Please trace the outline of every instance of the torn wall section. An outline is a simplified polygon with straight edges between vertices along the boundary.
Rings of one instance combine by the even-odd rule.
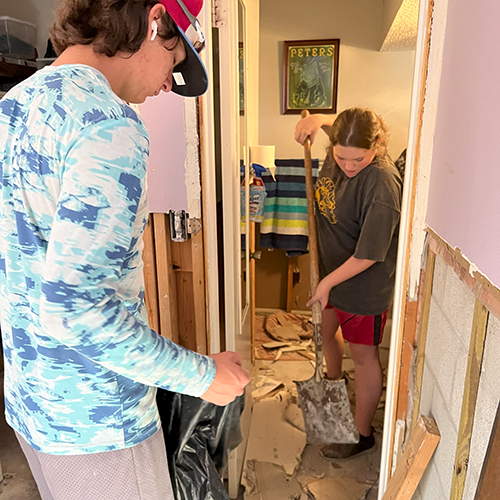
[[[449,498],[455,473],[454,466],[458,442],[464,442],[459,433],[467,370],[475,302],[478,294],[473,292],[469,272],[457,273],[449,258],[443,259],[438,253],[436,257],[427,336],[424,372],[421,393],[420,413],[434,418],[441,433],[441,441],[430,463],[414,496],[413,500],[445,500]],[[500,367],[498,363],[500,356],[500,320],[490,310],[487,326],[483,360],[475,409],[472,413],[474,417],[463,500],[474,500],[500,399]],[[469,277],[467,284],[458,275]]]

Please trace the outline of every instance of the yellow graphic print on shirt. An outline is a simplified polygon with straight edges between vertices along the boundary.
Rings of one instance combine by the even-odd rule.
[[[336,224],[337,220],[334,211],[336,206],[335,197],[335,186],[332,180],[328,177],[322,177],[317,182],[315,196],[321,214],[327,218],[332,224]]]

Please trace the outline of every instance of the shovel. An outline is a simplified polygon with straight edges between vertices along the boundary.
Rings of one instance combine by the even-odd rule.
[[[311,379],[304,381],[296,381],[300,405],[304,418],[307,444],[326,445],[334,443],[356,443],[360,438],[351,411],[346,386],[343,380],[328,380],[323,377],[323,353],[322,320],[321,304],[318,300],[312,307],[313,340],[315,345],[316,361],[315,374]],[[314,213],[314,189],[313,182],[310,138],[304,144],[306,179],[306,192],[308,212],[309,245],[310,263],[310,283],[312,296],[314,295],[319,282],[319,272],[317,248],[316,220]],[[303,110],[302,119],[309,115],[308,110]]]

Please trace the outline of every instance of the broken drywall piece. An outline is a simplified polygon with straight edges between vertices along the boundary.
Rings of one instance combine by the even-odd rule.
[[[364,498],[370,486],[361,484],[351,477],[345,476],[341,476],[334,478],[327,478],[307,484],[307,492],[316,500],[359,500]]]
[[[264,343],[261,345],[266,349],[274,349],[278,348],[291,346],[291,343],[279,341],[274,341],[270,342]]]
[[[273,332],[273,336],[280,340],[289,340],[300,341],[301,339],[300,335],[303,331],[301,327],[297,325],[288,325],[286,326],[278,326],[274,328]]]
[[[303,492],[301,486],[295,478],[288,477],[283,467],[270,463],[255,461],[255,471],[261,500],[282,500],[299,499]]]
[[[301,355],[310,360],[315,362],[316,356],[314,353],[308,350],[304,351],[298,351],[297,353]],[[314,362],[314,367],[315,365],[315,363]]]
[[[284,384],[280,381],[275,380],[268,377],[264,377],[266,378],[259,380],[256,385],[256,389],[252,391],[252,397],[256,400],[268,396],[270,396],[276,393],[276,391],[284,387]]]
[[[242,484],[245,488],[244,497],[245,500],[260,500],[260,494],[258,486],[257,479],[255,471],[256,460],[248,460],[245,465],[242,475]]]
[[[303,351],[307,350],[307,346],[295,345],[297,346],[292,346],[284,347],[280,350],[283,352],[294,352]]]
[[[298,396],[288,393],[285,399],[284,419],[289,423],[300,431],[305,432],[305,426],[303,414],[298,404]]]
[[[263,399],[254,405],[245,461],[253,460],[272,463],[283,466],[286,473],[291,476],[299,464],[303,450],[306,444],[306,438],[305,433],[290,425],[283,425],[284,420],[283,416],[286,403],[278,398],[274,399]]]
[[[264,325],[265,332],[272,338],[278,341],[283,340],[289,340],[312,339],[312,326],[309,320],[302,316],[290,313],[286,313],[282,311],[278,311],[277,313],[269,315],[266,317]]]
[[[294,324],[288,319],[286,314],[281,310],[280,310],[275,313],[278,321],[282,326],[286,326]]]

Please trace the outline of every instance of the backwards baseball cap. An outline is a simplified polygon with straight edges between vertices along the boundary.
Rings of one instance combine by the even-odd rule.
[[[186,57],[184,61],[174,67],[173,73],[172,92],[185,97],[194,97],[199,96],[205,93],[208,87],[208,78],[206,70],[198,54],[202,51],[205,46],[205,39],[200,24],[196,18],[200,11],[203,5],[203,0],[160,0],[178,27],[185,47]]]

